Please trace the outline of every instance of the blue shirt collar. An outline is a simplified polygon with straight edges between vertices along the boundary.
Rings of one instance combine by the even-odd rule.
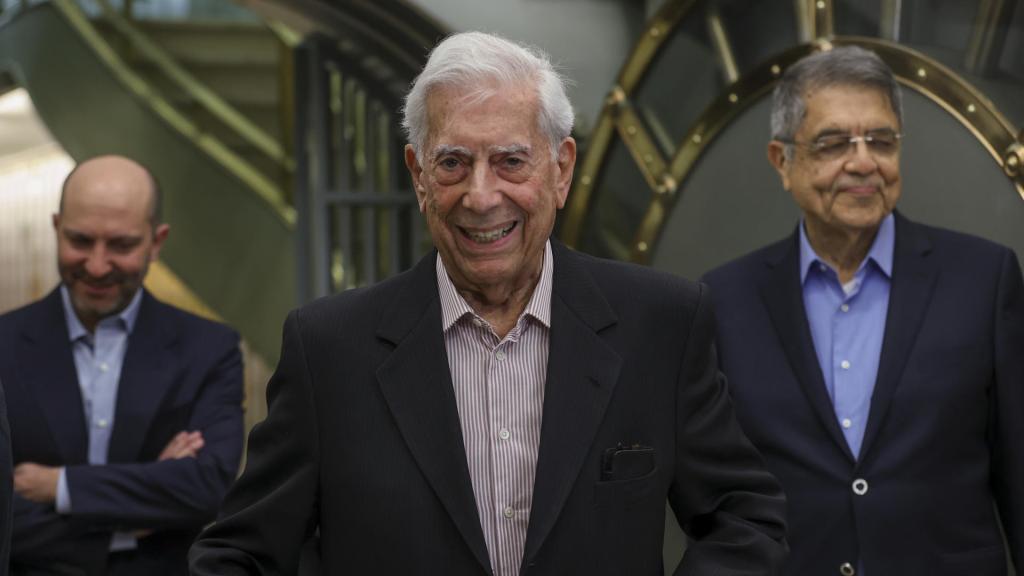
[[[867,256],[858,269],[858,273],[868,262],[873,261],[880,271],[890,278],[892,274],[892,266],[895,243],[895,219],[891,212],[882,220],[875,238]],[[824,260],[820,258],[811,245],[806,235],[804,219],[801,219],[799,227],[801,285],[805,282],[810,267],[818,262],[828,265]]]
[[[75,312],[70,299],[70,295],[66,286],[62,284],[60,289],[66,324],[70,340],[75,342],[82,338],[91,335],[83,325]],[[120,326],[123,326],[126,333],[131,334],[138,316],[143,290],[139,288],[127,306],[113,318],[118,318]],[[106,322],[110,317],[102,319]]]

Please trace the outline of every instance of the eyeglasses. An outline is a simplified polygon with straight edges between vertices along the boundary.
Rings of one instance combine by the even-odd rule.
[[[891,158],[899,149],[902,134],[891,130],[881,130],[870,132],[861,136],[855,136],[847,134],[831,134],[822,136],[810,142],[800,142],[793,139],[778,139],[785,144],[797,145],[805,149],[816,159],[824,161],[838,160],[853,152],[858,142],[864,142],[869,154],[876,158]]]

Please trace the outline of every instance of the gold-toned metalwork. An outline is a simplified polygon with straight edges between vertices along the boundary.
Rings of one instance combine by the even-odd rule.
[[[136,51],[160,70],[161,74],[170,80],[213,116],[230,128],[249,144],[289,171],[294,170],[294,162],[285,153],[281,143],[228,103],[221,97],[210,89],[176,61],[165,51],[110,5],[109,0],[95,0],[100,7],[105,17],[119,34],[128,40]]]
[[[634,108],[627,101],[618,107],[618,115],[616,119],[616,127],[627,148],[630,152],[642,174],[650,187],[654,190],[659,186],[666,167],[666,163],[650,135],[642,123]]]
[[[594,184],[600,176],[604,163],[605,153],[609,148],[615,133],[615,125],[613,117],[607,110],[615,105],[610,101],[606,101],[605,110],[589,138],[588,151],[583,158],[579,168],[579,174],[576,179],[565,210],[565,218],[560,228],[560,236],[569,246],[575,246],[582,233],[582,226],[589,206]]]
[[[681,20],[698,4],[698,0],[679,0],[666,3],[652,18],[648,26],[647,32],[641,36],[635,45],[629,59],[623,68],[616,83],[627,95],[632,93],[650,63]]]
[[[804,44],[822,38],[830,38],[834,33],[832,0],[794,0],[794,5],[797,22],[798,36]]]
[[[1021,138],[1012,124],[983,93],[944,65],[922,53],[898,44],[873,38],[861,37],[836,38],[835,44],[854,44],[869,48],[877,53],[892,69],[899,81],[921,93],[944,109],[969,129],[1005,172],[1010,149],[1021,143]],[[1014,184],[1024,199],[1024,185],[1019,180]]]
[[[739,70],[731,43],[717,8],[713,8],[708,11],[707,24],[710,38],[726,82],[730,84],[736,82],[739,78]]]
[[[902,11],[902,0],[882,0],[880,18],[879,20],[880,28],[879,36],[884,39],[896,42],[899,41]]]
[[[146,104],[165,122],[240,180],[265,201],[286,226],[293,227],[296,219],[295,209],[288,204],[281,190],[244,159],[215,137],[202,131],[194,122],[179,111],[128,66],[106,41],[74,0],[50,0],[53,4],[100,60],[129,91]]]
[[[834,34],[834,12],[832,0],[815,0],[813,9],[815,28],[814,27],[815,39],[822,38],[831,38]]]
[[[1015,184],[1024,199],[1024,133],[1018,135],[1013,127],[984,95],[949,69],[928,56],[888,40],[863,37],[831,37],[832,4],[829,0],[798,1],[798,14],[806,15],[807,30],[814,32],[815,40],[792,48],[776,56],[733,83],[708,107],[682,138],[664,172],[660,173],[651,167],[653,156],[643,151],[655,147],[634,114],[631,99],[633,91],[648,68],[667,34],[666,24],[679,22],[693,6],[693,2],[680,0],[663,6],[620,74],[619,81],[610,93],[581,165],[581,174],[574,188],[561,231],[562,240],[573,247],[579,242],[594,188],[601,178],[601,168],[617,130],[654,193],[629,248],[632,261],[647,263],[657,244],[665,219],[682,194],[678,190],[707,146],[734,117],[773,87],[786,67],[800,58],[816,50],[830,50],[833,46],[853,44],[872,49],[889,64],[899,81],[921,93],[945,109],[973,133]],[[897,34],[900,2],[895,0],[891,28]],[[809,18],[820,11],[812,26]],[[650,38],[657,38],[659,43],[652,46]]]
[[[989,67],[994,45],[1006,14],[1005,5],[1005,0],[979,0],[965,59],[965,68],[972,73],[981,73]]]

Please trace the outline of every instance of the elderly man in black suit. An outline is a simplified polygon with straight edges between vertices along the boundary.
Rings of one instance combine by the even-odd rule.
[[[468,33],[452,36],[437,46],[406,100],[405,123],[410,135],[405,160],[436,249],[408,272],[377,285],[320,300],[291,314],[285,324],[282,359],[268,387],[269,415],[251,435],[247,469],[231,492],[218,520],[191,549],[191,570],[196,575],[288,574],[295,571],[301,541],[319,528],[324,574],[525,575],[660,575],[666,496],[693,541],[676,574],[772,575],[784,555],[783,495],[736,423],[715,359],[709,298],[699,286],[652,270],[586,257],[549,240],[557,210],[566,202],[576,155],[572,110],[561,81],[544,55],[491,35]]]

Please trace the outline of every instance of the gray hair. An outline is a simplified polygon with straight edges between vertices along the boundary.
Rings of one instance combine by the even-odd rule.
[[[405,100],[402,124],[415,153],[419,159],[427,143],[429,128],[427,109],[428,96],[433,89],[445,87],[470,88],[469,99],[482,99],[493,93],[496,87],[535,85],[539,102],[538,127],[550,140],[552,157],[556,157],[562,140],[570,135],[574,120],[574,113],[566,92],[566,80],[557,72],[546,54],[538,49],[521,45],[495,35],[478,32],[465,32],[449,36],[433,49],[424,68],[414,82]]]
[[[800,60],[787,69],[774,90],[771,115],[771,125],[772,139],[781,141],[792,140],[804,120],[806,113],[805,95],[810,91],[833,86],[853,86],[874,88],[886,95],[901,128],[903,123],[902,98],[900,88],[889,66],[874,52],[855,46],[843,46],[813,54]],[[787,156],[791,154],[791,146],[786,146]]]

